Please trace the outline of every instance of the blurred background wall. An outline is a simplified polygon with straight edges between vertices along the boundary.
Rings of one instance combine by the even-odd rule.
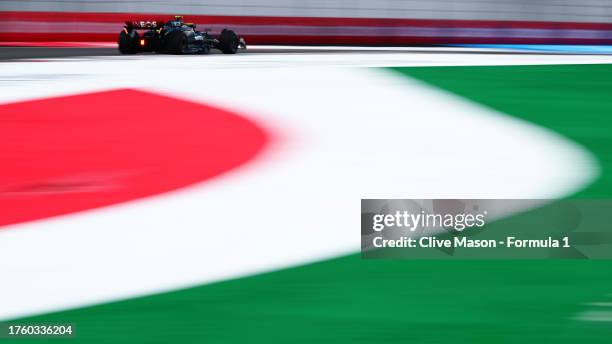
[[[226,26],[236,29],[252,43],[325,44],[425,44],[448,43],[551,43],[608,44],[612,42],[612,1],[606,0],[365,0],[186,0],[171,1],[149,0],[113,1],[89,0],[23,0],[19,1],[0,1],[0,9],[4,19],[0,24],[0,41],[52,40],[114,40],[123,20],[164,19],[174,14],[184,14],[186,19],[216,30]]]

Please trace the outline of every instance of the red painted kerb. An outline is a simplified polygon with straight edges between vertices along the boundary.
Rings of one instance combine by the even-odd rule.
[[[109,91],[43,99],[0,105],[0,163],[2,170],[0,177],[0,226],[65,214],[111,205],[174,190],[210,179],[237,168],[250,161],[260,153],[270,140],[270,135],[246,117],[208,105],[190,102],[158,94],[129,89]]]

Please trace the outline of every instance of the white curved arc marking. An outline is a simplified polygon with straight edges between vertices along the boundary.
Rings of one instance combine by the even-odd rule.
[[[303,68],[184,69],[198,61],[169,58],[158,66],[153,80],[148,65],[138,61],[71,62],[19,65],[23,73],[56,74],[59,67],[76,74],[92,67],[94,76],[79,78],[78,89],[73,80],[48,80],[26,85],[30,97],[123,86],[137,86],[239,110],[285,136],[259,160],[222,178],[156,197],[72,215],[18,225],[0,231],[0,319],[4,319],[97,303],[276,269],[359,250],[360,198],[555,198],[582,186],[594,176],[591,158],[578,147],[550,132],[493,112],[418,83],[374,70],[317,67]],[[0,96],[2,102],[23,98],[24,87],[14,86]]]

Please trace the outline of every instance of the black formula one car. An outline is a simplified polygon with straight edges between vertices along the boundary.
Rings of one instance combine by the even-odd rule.
[[[196,25],[191,23],[185,23],[182,16],[175,16],[174,20],[163,23],[158,21],[142,21],[126,22],[125,26],[119,35],[118,42],[119,51],[123,54],[135,54],[141,52],[149,52],[179,54],[198,54],[207,53],[212,49],[217,49],[226,54],[236,54],[239,49],[246,49],[246,44],[243,38],[239,37],[234,31],[225,29],[218,35],[209,34],[208,31],[196,31]],[[143,31],[140,35],[138,31]]]

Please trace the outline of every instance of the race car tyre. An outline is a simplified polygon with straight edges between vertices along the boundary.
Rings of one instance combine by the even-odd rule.
[[[218,48],[225,54],[235,54],[237,53],[240,40],[237,34],[233,30],[224,29],[219,36],[218,40],[219,40]]]
[[[134,30],[127,31],[123,29],[119,35],[118,46],[120,53],[125,54],[136,54],[138,51],[138,45],[139,37],[138,33]]]
[[[175,32],[170,35],[167,44],[167,49],[169,53],[176,54],[183,54],[187,48],[187,35],[183,32]]]

